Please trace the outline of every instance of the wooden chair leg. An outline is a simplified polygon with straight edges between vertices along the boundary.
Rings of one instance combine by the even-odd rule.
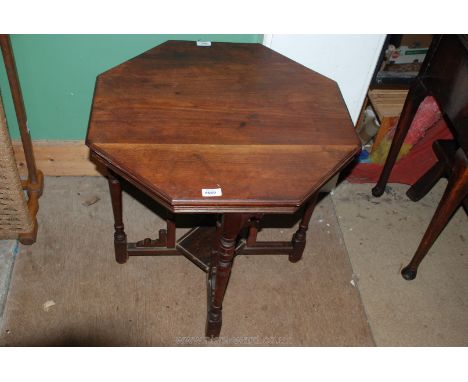
[[[122,191],[120,182],[117,176],[109,170],[108,175],[108,179],[112,206],[114,218],[114,226],[115,230],[114,235],[114,239],[115,257],[117,262],[121,264],[125,263],[128,259],[127,246],[127,240],[126,235],[124,231],[123,216],[122,211]]]
[[[416,202],[423,198],[434,186],[444,175],[445,171],[445,166],[442,162],[438,162],[430,169],[414,184],[410,187],[406,193],[409,199]]]
[[[372,194],[376,197],[381,196],[384,192],[386,186],[392,169],[395,163],[403,143],[420,104],[423,100],[427,93],[424,87],[419,82],[410,88],[409,92],[404,105],[392,142],[385,164],[376,185],[372,190]]]
[[[414,256],[408,266],[402,269],[401,274],[407,280],[411,280],[415,278],[417,274],[417,270],[419,265],[439,235],[445,227],[453,214],[468,194],[468,174],[467,159],[462,150],[463,149],[459,149],[456,154],[451,176],[447,187],[434,215],[424,235]]]
[[[298,229],[293,236],[292,240],[293,250],[289,256],[289,261],[294,263],[299,261],[302,257],[305,248],[306,242],[306,233],[308,229],[309,223],[318,198],[318,193],[317,193],[311,197],[306,206],[306,208]]]

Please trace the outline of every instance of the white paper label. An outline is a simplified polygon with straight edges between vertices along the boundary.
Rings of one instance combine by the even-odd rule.
[[[197,41],[197,46],[201,46],[203,47],[207,46],[211,46],[211,42],[209,41]]]
[[[211,197],[222,196],[222,192],[221,188],[217,188],[213,189],[202,189],[202,196],[205,197]]]

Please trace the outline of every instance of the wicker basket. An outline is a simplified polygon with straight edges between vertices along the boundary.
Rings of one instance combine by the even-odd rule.
[[[0,96],[0,239],[17,239],[20,234],[31,232],[34,227],[33,222],[30,216],[26,200],[21,181],[15,159],[10,136],[8,130],[2,100]]]

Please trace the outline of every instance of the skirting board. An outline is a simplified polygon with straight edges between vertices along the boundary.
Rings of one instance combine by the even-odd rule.
[[[89,150],[83,141],[33,141],[34,153],[37,166],[46,176],[98,176],[102,174],[96,169],[96,165],[89,160]],[[21,177],[27,176],[27,170],[22,146],[20,141],[14,141],[13,146]]]

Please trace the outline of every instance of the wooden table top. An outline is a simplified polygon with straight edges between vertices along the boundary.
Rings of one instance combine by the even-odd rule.
[[[289,213],[294,211],[353,158],[359,150],[360,145],[337,83],[259,44],[212,43],[210,47],[200,47],[194,42],[168,41],[98,76],[86,142],[95,157],[174,212],[258,212]],[[202,196],[202,189],[219,189],[223,196],[209,197]]]

